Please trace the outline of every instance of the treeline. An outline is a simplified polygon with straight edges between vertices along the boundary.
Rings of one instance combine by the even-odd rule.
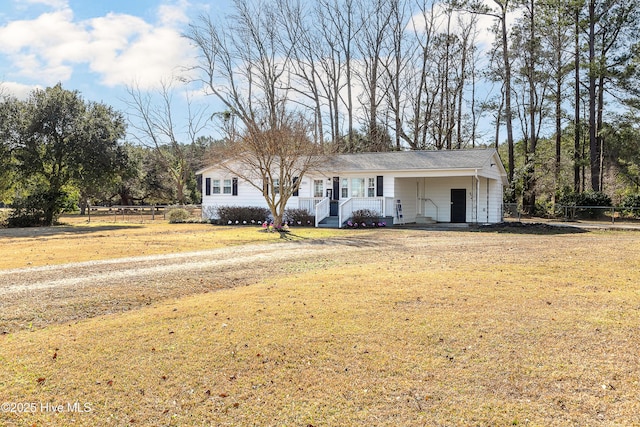
[[[125,143],[126,123],[124,116],[107,105],[85,101],[77,91],[68,91],[58,85],[44,90],[37,89],[24,101],[6,96],[0,105],[0,201],[13,207],[8,222],[10,226],[50,225],[55,222],[61,211],[79,209],[84,213],[88,203],[96,205],[133,204],[200,203],[200,198],[195,173],[202,166],[211,142],[210,138],[201,137],[188,144],[148,146]]]
[[[616,193],[618,186],[638,188],[637,118],[638,94],[640,9],[638,0],[495,0],[484,2],[469,0],[428,1],[424,0],[319,0],[304,3],[294,0],[234,1],[234,12],[222,17],[203,17],[192,25],[187,34],[199,52],[198,76],[208,91],[228,108],[220,126],[238,121],[250,128],[257,111],[275,118],[282,105],[303,110],[314,118],[316,143],[328,144],[337,152],[413,149],[456,149],[490,145],[501,149],[511,184],[507,199],[535,209],[541,202],[555,201],[560,195],[585,191]]]

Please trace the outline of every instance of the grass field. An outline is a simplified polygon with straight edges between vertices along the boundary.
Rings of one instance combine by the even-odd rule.
[[[51,262],[71,262],[76,256],[117,257],[125,239],[127,251],[139,253],[157,243],[154,250],[192,250],[218,245],[245,245],[259,238],[274,247],[274,268],[255,271],[240,287],[154,300],[152,304],[132,310],[0,335],[0,401],[35,404],[31,413],[0,411],[0,425],[13,426],[255,426],[497,426],[518,425],[543,426],[640,425],[640,233],[601,231],[583,233],[547,232],[535,233],[401,230],[308,232],[303,239],[328,241],[348,237],[368,245],[351,254],[347,245],[332,255],[277,259],[279,239],[247,229],[201,226],[142,225],[89,232],[60,229],[38,236],[14,236],[11,245],[0,244],[0,259],[8,264],[14,246],[28,252],[27,240]],[[193,239],[170,239],[171,230],[191,233]],[[90,251],[75,249],[79,238]]]

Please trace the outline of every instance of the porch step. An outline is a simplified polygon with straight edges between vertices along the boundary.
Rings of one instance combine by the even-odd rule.
[[[327,228],[339,228],[339,220],[337,216],[330,216],[326,218],[319,222],[318,227]]]
[[[431,217],[424,216],[420,215],[417,215],[416,218],[416,224],[434,224],[438,222]]]

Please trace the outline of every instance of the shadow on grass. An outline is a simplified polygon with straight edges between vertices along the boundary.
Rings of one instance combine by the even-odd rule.
[[[540,223],[504,222],[506,223],[478,226],[474,231],[487,232],[495,232],[505,234],[521,234],[544,235],[577,234],[590,232],[588,230],[577,226],[563,225],[555,225]]]
[[[0,237],[17,238],[26,238],[49,237],[59,235],[77,235],[97,233],[125,229],[143,228],[141,225],[111,225],[89,226],[56,225],[58,226],[44,227],[12,228],[0,228]]]

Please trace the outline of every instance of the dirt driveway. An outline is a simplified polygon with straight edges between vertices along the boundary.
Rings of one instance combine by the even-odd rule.
[[[192,252],[144,256],[47,266],[0,270],[0,335],[23,329],[40,328],[53,323],[62,323],[94,316],[124,311],[151,304],[156,301],[253,283],[259,280],[290,272],[294,265],[299,269],[307,264],[312,268],[317,268],[318,263],[349,256],[360,256],[376,250],[381,245],[383,233],[364,237],[282,242],[275,245],[253,244]]]

